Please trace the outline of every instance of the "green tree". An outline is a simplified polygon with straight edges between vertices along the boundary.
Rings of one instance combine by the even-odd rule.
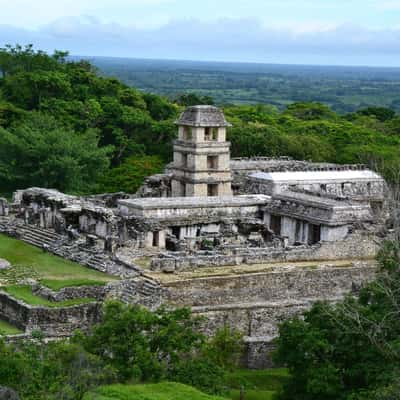
[[[356,112],[358,113],[356,114],[368,116],[373,116],[379,120],[379,121],[384,122],[389,120],[395,117],[396,113],[395,111],[389,108],[383,107],[367,107],[369,108],[362,109]]]
[[[202,96],[196,93],[182,93],[184,94],[179,94],[174,100],[175,103],[182,106],[189,107],[187,106],[204,105],[213,105],[214,101],[212,97],[208,96]]]
[[[376,394],[386,390],[389,394],[399,378],[400,344],[400,248],[398,241],[386,243],[379,255],[381,269],[375,281],[360,291],[358,299],[350,297],[335,306],[323,303],[316,304],[302,319],[298,318],[285,322],[280,327],[280,336],[277,341],[278,346],[276,356],[277,361],[288,366],[292,375],[280,398],[285,399],[297,398],[303,400],[336,399],[350,400],[377,399]]]
[[[179,309],[171,311],[161,308],[153,313],[139,306],[129,306],[116,302],[110,302],[105,305],[103,323],[94,328],[92,334],[86,337],[80,336],[74,340],[82,343],[86,350],[100,357],[108,364],[114,367],[122,380],[135,379],[146,381],[150,379],[157,380],[167,376],[169,371],[185,354],[189,354],[202,347],[205,338],[198,330],[199,320],[191,316],[190,309]]]
[[[141,156],[131,157],[124,161],[120,166],[109,170],[100,181],[98,192],[114,192],[123,191],[127,193],[135,193],[142,184],[145,177],[161,172],[163,166],[163,162],[158,156],[147,156],[143,155]]]
[[[63,191],[86,192],[93,190],[99,177],[103,175],[109,164],[108,155],[111,149],[106,147],[98,148],[98,135],[96,131],[90,129],[83,134],[78,134],[61,125],[52,117],[38,113],[33,113],[22,122],[5,129],[0,127],[0,185],[10,191],[31,186],[42,186],[50,188],[56,188]]]

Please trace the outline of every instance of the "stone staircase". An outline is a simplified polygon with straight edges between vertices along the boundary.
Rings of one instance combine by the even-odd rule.
[[[46,247],[48,248],[60,243],[66,239],[66,237],[61,235],[50,229],[46,229],[31,225],[21,225],[18,230],[20,235],[20,239],[27,243],[41,248]]]
[[[14,219],[7,217],[0,217],[0,232],[13,236],[27,243],[43,249],[44,248],[48,251],[63,258],[68,259],[96,270],[118,276],[123,279],[130,279],[143,275],[140,267],[115,259],[111,254],[96,250],[87,248],[82,240],[74,241],[69,240],[67,236],[59,234],[51,229],[47,229],[32,225],[26,225],[22,220]]]
[[[153,307],[157,306],[161,304],[162,292],[162,287],[156,282],[150,279],[146,278],[142,276],[125,282],[123,288],[120,299],[124,302],[128,304],[141,304],[147,306]]]
[[[9,222],[9,218],[7,217],[0,216],[0,232],[6,232],[8,227]]]

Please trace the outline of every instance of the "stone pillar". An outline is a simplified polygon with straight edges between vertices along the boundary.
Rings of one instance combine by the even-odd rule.
[[[161,249],[165,249],[166,247],[166,232],[163,230],[158,232],[158,247]]]
[[[154,238],[153,232],[147,232],[146,235],[144,244],[146,248],[149,248],[153,247],[153,236]]]
[[[42,209],[40,210],[39,210],[40,226],[40,228],[45,228],[45,217],[44,212],[46,211]]]
[[[4,198],[0,198],[0,216],[8,216],[9,212],[9,208],[7,200]]]

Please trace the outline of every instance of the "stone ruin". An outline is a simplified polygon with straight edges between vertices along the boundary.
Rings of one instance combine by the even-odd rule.
[[[388,233],[387,185],[380,175],[362,165],[340,165],[293,160],[287,157],[279,158],[230,159],[229,144],[226,140],[226,129],[230,126],[220,109],[209,106],[188,107],[177,122],[179,133],[174,145],[174,160],[162,174],[147,178],[136,194],[121,193],[84,197],[67,195],[51,189],[32,188],[16,192],[10,205],[5,199],[0,199],[0,230],[59,255],[123,278],[119,285],[109,290],[123,301],[155,307],[163,303],[193,307],[193,311],[208,317],[206,331],[210,333],[227,322],[244,332],[248,344],[247,365],[258,368],[267,364],[265,354],[277,332],[277,322],[308,308],[317,300],[337,301],[352,290],[355,294],[363,284],[373,278],[375,268],[374,259],[380,242]]]

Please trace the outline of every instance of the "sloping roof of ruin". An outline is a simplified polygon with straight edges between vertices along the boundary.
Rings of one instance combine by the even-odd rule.
[[[332,225],[336,226],[354,222],[355,221],[369,221],[373,220],[372,211],[369,203],[365,203],[357,202],[346,199],[335,199],[312,195],[304,193],[289,191],[284,192],[273,196],[273,201],[266,205],[266,210],[278,215],[288,216],[299,219],[315,223],[323,223],[327,225]]]
[[[222,207],[237,206],[262,205],[270,200],[270,196],[260,194],[258,195],[245,195],[237,196],[215,197],[182,197],[160,198],[137,198],[133,199],[119,200],[118,204],[129,208],[144,209],[165,209],[188,208],[205,208]]]
[[[313,171],[269,172],[271,173],[261,172],[257,172],[250,175],[251,178],[262,180],[277,182],[315,181],[321,182],[330,181],[346,181],[369,180],[382,180],[382,177],[374,171],[365,169],[363,170],[352,170],[335,170]]]
[[[181,125],[197,127],[226,127],[232,125],[226,121],[224,114],[219,108],[213,106],[205,105],[199,105],[190,107],[189,107],[182,113],[180,117],[176,122],[177,125]]]

